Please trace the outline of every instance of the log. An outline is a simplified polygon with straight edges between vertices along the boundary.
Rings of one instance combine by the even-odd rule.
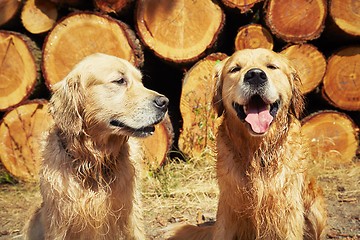
[[[273,38],[270,32],[260,24],[251,24],[240,27],[239,29],[235,39],[235,50],[239,50],[247,48],[253,49],[258,48],[264,48],[272,50],[273,48]]]
[[[331,104],[341,109],[345,110],[356,111],[360,110],[360,76],[360,46],[350,46],[334,52],[330,57],[329,56],[327,69],[323,81],[323,86],[322,93],[324,98]]]
[[[355,36],[360,36],[360,14],[359,16],[360,10],[360,6],[358,2],[359,1],[347,0],[332,0],[330,1],[329,2],[329,14],[331,18],[337,26],[338,27],[343,31],[350,35]]]
[[[170,62],[182,64],[191,63],[195,62],[206,54],[206,50],[213,47],[224,24],[225,16],[221,8],[211,0],[186,1],[182,0],[137,0],[135,22],[137,31],[140,39],[154,54],[163,59]]]
[[[43,100],[35,100],[37,101],[28,102],[21,105],[6,113],[0,124],[0,158],[2,163],[11,174],[21,180],[30,181],[38,180],[38,175],[41,159],[41,150],[40,143],[42,139],[42,135],[48,130],[53,121],[51,117],[48,113],[47,101]]]
[[[8,23],[16,17],[22,6],[22,1],[16,0],[1,0],[0,3],[0,26],[6,25]]]
[[[315,0],[311,1],[305,0],[270,0],[268,4],[266,13],[265,20],[272,33],[277,37],[285,41],[285,42],[300,43],[318,38],[324,29],[324,25],[327,14],[327,5],[326,0]]]
[[[240,10],[242,12],[240,13],[245,13],[249,11],[255,4],[264,1],[262,0],[222,0],[223,4],[228,7],[232,8],[236,8]]]
[[[218,125],[217,116],[212,106],[213,89],[215,84],[215,79],[213,78],[214,66],[220,61],[228,57],[222,53],[214,53],[197,62],[186,74],[184,77],[182,91],[180,99],[180,110],[183,120],[183,124],[179,139],[179,149],[189,157],[196,157],[203,153],[204,150],[209,147],[213,147]]]
[[[69,72],[80,60],[89,55],[97,52],[101,52],[123,58],[129,61],[133,64],[138,67],[142,66],[144,60],[142,50],[139,42],[136,38],[134,32],[124,23],[113,18],[107,16],[94,13],[82,12],[77,12],[67,16],[58,22],[48,35],[44,42],[43,51],[43,59],[42,68],[45,81],[50,90],[52,85],[63,79]]]
[[[302,120],[302,132],[310,141],[310,152],[312,161],[324,163],[325,166],[332,165],[342,164],[351,162],[356,155],[356,153],[358,146],[358,129],[350,117],[345,114],[340,112],[327,110],[328,111],[320,111],[308,116]]]
[[[0,92],[1,90],[0,99],[0,111],[5,111],[12,107],[17,105],[24,101],[32,92],[40,77],[39,70],[40,72],[40,67],[41,51],[31,39],[23,34],[10,31],[0,31],[0,63],[1,61],[0,70]]]
[[[55,24],[58,15],[57,8],[56,4],[47,0],[27,0],[22,10],[21,16],[22,24],[30,33],[37,34],[43,33],[49,31]]]
[[[144,162],[145,168],[152,170],[157,169],[165,164],[168,156],[168,154],[173,142],[173,130],[170,119],[168,115],[161,123],[155,126],[155,131],[153,135],[146,138],[142,139],[142,144],[144,151]]]
[[[102,11],[106,13],[119,13],[124,9],[128,7],[133,1],[134,0],[94,0],[94,3],[95,7]]]
[[[301,87],[301,91],[304,95],[312,91],[318,87],[322,80],[326,70],[326,59],[322,53],[313,45],[309,44],[304,44],[300,45],[293,45],[288,47],[284,49],[281,53],[285,54],[294,64],[302,83]]]

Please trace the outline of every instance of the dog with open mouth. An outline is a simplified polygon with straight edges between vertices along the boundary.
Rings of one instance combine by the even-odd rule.
[[[47,240],[62,239],[136,239],[141,240],[145,239],[142,218],[139,188],[137,182],[142,154],[137,138],[150,136],[154,133],[155,125],[161,122],[167,113],[168,99],[163,95],[144,87],[141,81],[142,75],[139,70],[126,60],[100,53],[96,53],[85,58],[77,64],[69,74],[61,81],[53,86],[53,94],[50,100],[50,112],[54,120],[54,124],[50,130],[44,142],[42,165],[40,176],[40,186],[43,202],[31,218],[25,229],[25,239]]]
[[[171,239],[211,239],[215,240],[254,239],[320,239],[324,230],[326,218],[322,193],[313,180],[307,176],[306,171],[308,159],[307,150],[307,140],[302,136],[300,123],[298,119],[303,109],[304,102],[299,88],[300,80],[292,64],[285,56],[266,49],[244,49],[236,52],[216,66],[216,83],[213,100],[213,105],[218,114],[222,116],[222,122],[218,129],[217,142],[217,175],[219,187],[219,199],[216,222],[213,226],[201,227],[187,225],[179,229]]]

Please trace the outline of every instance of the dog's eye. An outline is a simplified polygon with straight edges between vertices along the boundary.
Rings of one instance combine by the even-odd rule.
[[[231,68],[229,72],[231,73],[235,73],[240,71],[241,69],[241,67],[239,66],[235,66]]]
[[[273,69],[271,70],[278,69],[278,66],[277,66],[273,64],[268,64],[267,67],[269,69]]]
[[[120,85],[126,85],[127,82],[126,81],[124,78],[120,78],[114,81],[113,82]]]

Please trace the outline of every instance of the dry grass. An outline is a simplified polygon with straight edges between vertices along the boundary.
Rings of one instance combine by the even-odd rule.
[[[143,202],[145,229],[150,239],[165,239],[164,235],[167,230],[179,222],[200,223],[211,220],[216,217],[218,190],[215,167],[215,154],[209,149],[205,149],[201,156],[184,161],[171,161],[160,169],[144,171],[142,182],[143,193]],[[327,239],[360,239],[360,192],[359,188],[360,182],[360,161],[356,159],[348,164],[336,164],[323,160],[318,160],[311,165],[311,174],[318,179],[319,185],[323,188],[326,199],[329,216],[328,223],[328,234]],[[37,185],[20,183],[12,185],[6,184],[0,185],[0,239],[10,239],[19,235],[24,222],[30,215],[33,208],[39,204],[41,200]]]
[[[215,156],[211,150],[207,149],[198,157],[189,159],[188,161],[173,161],[169,162],[159,170],[152,171],[148,171],[143,180],[143,205],[145,217],[145,223],[148,235],[153,239],[163,239],[164,230],[168,226],[178,222],[200,223],[211,220],[216,214],[218,190],[215,169]]]
[[[214,220],[216,214],[218,190],[215,167],[215,154],[207,148],[200,157],[190,159],[186,162],[170,162],[158,171],[148,171],[143,180],[143,196],[145,219],[147,234],[151,239],[164,239],[165,234],[168,229],[180,222],[185,222],[196,224]],[[318,180],[318,183],[323,189],[329,215],[326,239],[358,239],[360,236],[360,223],[359,219],[360,209],[360,191],[358,187],[360,184],[360,166],[358,158],[346,163],[342,162],[336,162],[334,159],[322,154],[320,158],[311,163],[309,167],[309,173]]]

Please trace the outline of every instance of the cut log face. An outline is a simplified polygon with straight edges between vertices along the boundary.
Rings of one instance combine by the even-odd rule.
[[[47,101],[35,101],[20,106],[7,113],[0,124],[0,144],[1,160],[6,169],[13,175],[18,178],[24,180],[37,180],[41,159],[41,149],[40,144],[43,135],[49,128],[52,123],[52,119],[48,112]]]
[[[330,15],[338,27],[348,34],[355,36],[360,36],[360,5],[359,1],[353,0],[331,0],[329,6]]]
[[[358,140],[355,123],[346,115],[342,113],[334,111],[322,111],[309,116],[302,120],[302,132],[310,141],[310,152],[314,161],[322,162],[326,165],[348,163],[355,157],[358,146]]]
[[[17,15],[17,13],[22,5],[22,1],[16,0],[1,0],[0,3],[0,26],[1,26],[7,23]]]
[[[22,11],[21,16],[22,22],[25,28],[30,32],[34,34],[44,33],[50,30],[54,25],[58,15],[57,8],[55,4],[47,0],[28,0],[25,4]]]
[[[6,31],[0,31],[0,59],[1,63],[0,68],[0,110],[5,110],[20,103],[28,97],[37,82],[39,66],[39,62],[35,59],[34,55],[38,55],[40,51],[30,39],[24,35],[18,33]]]
[[[81,12],[70,15],[58,23],[46,38],[43,49],[43,74],[50,90],[52,85],[63,79],[69,72],[80,60],[89,55],[98,52],[113,55],[127,60],[137,66],[141,66],[143,62],[143,55],[141,47],[132,30],[125,24],[112,18],[95,14]]]
[[[188,1],[180,0],[141,0],[137,2],[136,13],[136,26],[141,40],[158,56],[168,61],[179,63],[187,63],[195,61],[202,57],[205,51],[213,46],[224,23],[224,14],[220,7],[209,0]]]
[[[252,49],[259,48],[264,48],[272,50],[273,48],[273,40],[272,36],[269,31],[262,26],[258,24],[249,24],[251,25],[247,25],[240,28],[235,39],[235,50],[239,50],[248,48]]]
[[[326,72],[324,77],[323,84],[323,93],[326,99],[330,100],[330,103],[334,105],[339,108],[346,110],[355,111],[360,110],[360,64],[360,47],[356,46],[344,48],[333,54],[328,60],[328,64]]]
[[[261,2],[264,0],[222,0],[223,4],[231,8],[237,8],[242,12],[240,13],[244,13],[250,10],[256,3]]]
[[[317,50],[317,48],[312,45],[308,44],[304,44],[300,45],[293,45],[288,47],[281,52],[286,55],[292,62],[297,71],[302,83],[301,88],[301,92],[304,94],[308,93],[314,90],[321,82],[325,73],[326,69],[326,60],[324,56],[321,52]]]
[[[165,164],[170,148],[173,142],[173,131],[171,123],[169,117],[167,117],[159,124],[155,126],[155,131],[153,135],[148,137],[141,140],[144,151],[144,163],[146,167],[152,169],[156,169]]]
[[[274,35],[287,42],[292,42],[299,43],[318,38],[323,30],[325,20],[327,13],[327,5],[325,0],[316,0],[312,1],[304,0],[269,0],[268,6],[265,19],[268,26]]]
[[[181,133],[179,137],[179,146],[180,150],[190,157],[198,156],[208,147],[213,147],[218,126],[217,115],[212,106],[213,89],[215,84],[215,80],[213,77],[215,65],[220,61],[228,57],[224,54],[218,53],[216,54],[212,54],[196,63],[187,73],[184,78],[182,91],[180,101],[180,110],[183,120],[183,125]]]

